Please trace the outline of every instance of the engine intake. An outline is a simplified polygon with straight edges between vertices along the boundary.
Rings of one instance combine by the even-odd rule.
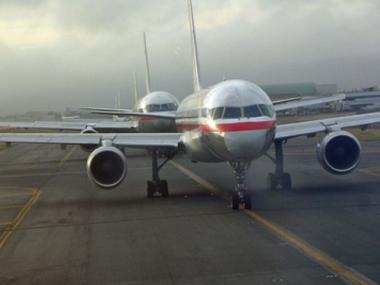
[[[360,161],[361,151],[361,147],[360,143],[356,137],[350,133],[345,131],[338,131],[327,134],[321,142],[317,147],[317,156],[320,163],[328,172],[339,175],[346,174],[354,170],[358,165]]]
[[[88,145],[81,145],[81,149],[85,151],[86,152],[90,152],[94,151],[97,147],[96,145],[91,145],[92,144]],[[96,130],[91,127],[85,127],[87,128],[83,130],[82,129],[81,134],[94,134],[99,133]]]
[[[91,181],[92,181],[98,186],[104,189],[111,189],[116,187],[123,181],[126,176],[127,172],[127,165],[125,156],[122,151],[115,147],[111,146],[102,146],[93,151],[90,155],[87,161],[87,173]]]

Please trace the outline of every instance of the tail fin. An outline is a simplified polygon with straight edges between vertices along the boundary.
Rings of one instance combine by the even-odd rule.
[[[151,93],[151,85],[150,74],[150,70],[148,54],[146,39],[146,35],[144,31],[143,35],[144,45],[145,56],[146,66],[146,94]]]
[[[114,104],[115,108],[121,108],[120,92],[115,96],[114,100]]]
[[[137,83],[136,72],[134,72],[134,94],[135,104],[137,104],[138,100],[138,96],[139,98],[138,94]]]
[[[193,83],[194,91],[198,91],[202,89],[200,79],[200,72],[198,56],[197,40],[193,14],[192,0],[187,0],[188,8],[189,23],[190,27],[191,37],[192,59],[193,69]]]

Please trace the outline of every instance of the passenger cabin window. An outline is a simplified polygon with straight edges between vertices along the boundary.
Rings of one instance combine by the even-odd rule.
[[[258,105],[250,105],[252,106],[247,106],[243,108],[244,112],[244,116],[249,118],[250,117],[258,117],[262,116],[262,113],[259,108]]]
[[[223,118],[227,119],[236,118],[240,118],[241,116],[241,108],[239,107],[226,107],[225,110]]]
[[[218,108],[214,108],[213,111],[213,119],[216,120],[222,118],[223,113],[224,109],[224,107],[216,107]]]

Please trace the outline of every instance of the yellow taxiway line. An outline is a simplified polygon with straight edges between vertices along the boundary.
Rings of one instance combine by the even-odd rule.
[[[0,236],[0,251],[4,245],[11,235],[17,228],[31,209],[38,199],[41,194],[41,190],[36,189],[31,193],[31,197],[26,204],[19,212],[16,217],[11,223],[7,225],[5,229]]]
[[[25,205],[21,209],[18,213],[16,217],[11,222],[7,222],[6,226],[4,230],[0,235],[0,251],[4,245],[11,235],[17,228],[32,208],[37,201],[42,192],[38,189],[34,189],[30,192],[16,193],[10,193],[2,195],[0,197],[10,197],[26,195],[31,195],[31,197]],[[70,157],[76,149],[74,146],[62,159],[57,165],[58,171],[63,165]],[[12,205],[10,206],[1,206],[4,207],[16,207],[19,205]]]
[[[360,273],[336,260],[308,243],[300,238],[265,218],[254,211],[240,208],[249,217],[264,226],[277,236],[287,242],[299,251],[322,266],[351,284],[360,285],[375,284],[375,283]],[[226,197],[222,195],[220,190],[209,182],[194,173],[178,163],[174,161],[170,162],[181,172],[196,182],[209,191],[225,199],[229,204],[232,198]]]
[[[57,167],[60,168],[61,168],[66,161],[70,158],[73,153],[77,148],[75,145],[63,158],[58,164]]]

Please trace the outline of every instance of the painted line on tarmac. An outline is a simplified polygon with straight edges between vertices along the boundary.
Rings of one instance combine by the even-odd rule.
[[[7,194],[0,196],[1,197],[7,196],[8,197],[23,195],[27,195],[27,194],[31,195],[31,197],[25,205],[18,213],[16,217],[11,223],[6,226],[4,230],[0,236],[0,251],[4,245],[11,235],[17,228],[21,223],[32,208],[37,201],[42,192],[38,189],[34,189],[32,192],[26,193],[21,193]],[[58,171],[63,165],[70,157],[76,149],[78,147],[74,146],[62,159],[57,165]]]
[[[331,257],[285,229],[266,219],[252,210],[240,209],[249,217],[264,226],[277,236],[291,245],[300,252],[331,272],[339,276],[342,280],[351,284],[359,285],[376,284],[374,282],[352,268],[345,265]],[[178,163],[174,161],[170,161],[178,170],[211,192],[214,192],[217,196],[221,197],[229,203],[231,202],[231,198],[223,195],[221,191],[217,187]]]
[[[17,228],[21,223],[32,208],[37,201],[42,192],[40,190],[36,189],[31,193],[31,197],[25,205],[19,212],[17,215],[10,224],[6,226],[6,227],[0,236],[0,250],[3,248],[6,242],[12,234]]]
[[[13,221],[0,221],[0,226],[7,226],[13,223],[11,222]]]
[[[58,164],[57,167],[60,168],[61,168],[66,161],[70,158],[73,153],[77,148],[77,146],[74,146]]]

